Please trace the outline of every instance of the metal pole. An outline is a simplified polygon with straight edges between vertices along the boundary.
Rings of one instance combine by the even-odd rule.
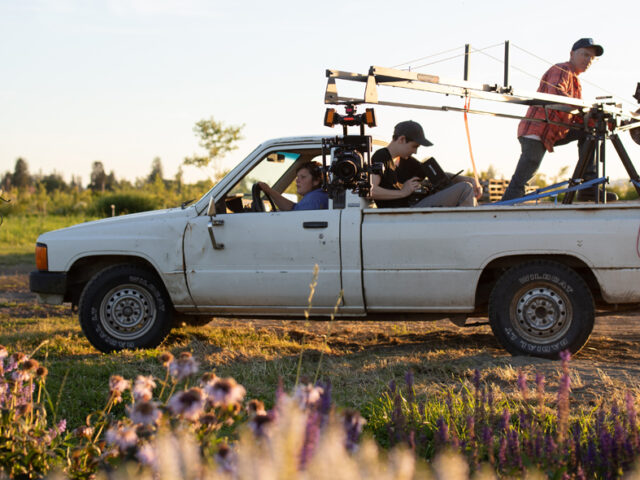
[[[504,86],[505,88],[509,86],[509,41],[507,40],[504,45]]]
[[[470,44],[466,44],[465,47],[464,71],[464,76],[463,74],[464,81],[468,81],[469,75],[469,60],[470,48]]]

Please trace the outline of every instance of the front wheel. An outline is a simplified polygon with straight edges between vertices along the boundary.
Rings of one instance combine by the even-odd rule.
[[[103,352],[108,352],[125,349],[136,349],[151,348],[160,344],[168,334],[171,328],[172,320],[170,302],[162,284],[155,274],[143,268],[129,265],[116,265],[102,270],[89,281],[82,293],[79,304],[79,317],[83,332],[94,347]]]
[[[489,301],[489,320],[493,332],[506,350],[515,355],[520,354],[549,358],[558,358],[560,352],[567,350],[576,354],[586,343],[593,329],[595,313],[593,298],[588,287],[582,278],[573,270],[560,263],[551,261],[530,261],[511,268],[500,277],[492,291]]]

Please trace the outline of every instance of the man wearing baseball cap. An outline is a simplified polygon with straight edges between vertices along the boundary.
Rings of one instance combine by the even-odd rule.
[[[392,140],[386,147],[375,152],[371,159],[372,163],[383,164],[383,175],[371,174],[371,196],[379,208],[424,207],[447,206],[476,206],[476,199],[473,192],[479,198],[482,194],[482,187],[476,184],[474,179],[463,176],[457,176],[452,180],[454,184],[447,188],[424,198],[411,206],[410,198],[413,193],[421,187],[420,180],[424,175],[403,177],[398,170],[401,162],[412,163],[409,172],[415,163],[420,170],[420,163],[412,157],[420,146],[433,146],[431,142],[426,139],[422,127],[415,121],[410,120],[401,122],[395,126]]]
[[[550,123],[526,120],[527,118],[538,119],[546,119],[546,114],[542,107],[530,106],[524,119],[520,122],[517,135],[521,146],[521,154],[516,169],[501,200],[506,200],[522,197],[525,192],[525,185],[531,179],[538,169],[546,151],[553,152],[554,146],[559,146],[577,140],[579,153],[586,141],[586,132],[582,128],[574,129]],[[603,47],[595,43],[592,38],[581,38],[573,44],[568,62],[560,63],[553,66],[544,74],[539,85],[538,92],[565,96],[581,99],[581,87],[578,76],[587,70],[595,58],[603,55]],[[552,122],[568,124],[581,123],[582,117],[555,110],[548,110],[548,119]],[[597,167],[594,154],[589,159],[583,180],[590,180],[597,177]],[[595,189],[579,190],[577,197],[578,201],[595,201]],[[607,201],[615,201],[618,197],[613,193],[607,192]]]

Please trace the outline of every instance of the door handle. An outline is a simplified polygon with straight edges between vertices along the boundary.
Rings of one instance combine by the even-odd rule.
[[[219,250],[223,249],[224,248],[224,244],[216,242],[213,230],[214,226],[220,226],[224,225],[224,221],[222,220],[214,220],[214,219],[210,217],[210,221],[208,223],[208,229],[211,242],[214,249]]]
[[[316,229],[327,228],[328,226],[328,222],[324,221],[306,221],[308,222],[303,222],[303,228]]]

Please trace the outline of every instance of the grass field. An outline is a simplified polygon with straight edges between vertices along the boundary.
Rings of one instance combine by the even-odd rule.
[[[69,216],[14,215],[4,217],[0,229],[0,265],[13,265],[34,262],[35,241],[41,233],[96,219],[85,215]]]

